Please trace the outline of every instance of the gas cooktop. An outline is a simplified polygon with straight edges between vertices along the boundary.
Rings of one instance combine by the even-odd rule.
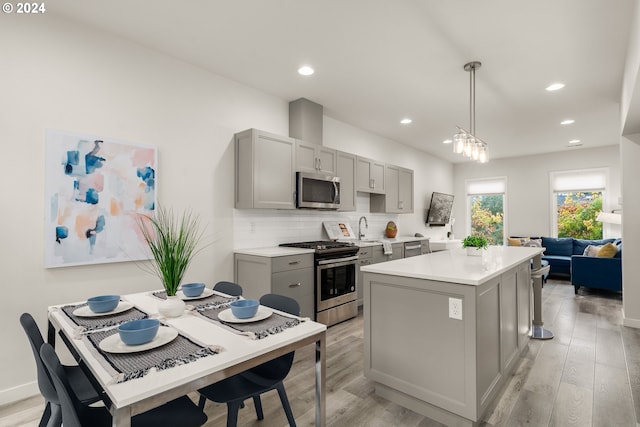
[[[330,254],[342,256],[354,255],[359,251],[359,247],[351,243],[345,242],[339,242],[327,240],[328,241],[316,241],[293,243],[289,243],[279,244],[283,247],[291,247],[309,249],[314,249],[316,254],[316,258],[323,255],[328,255]]]

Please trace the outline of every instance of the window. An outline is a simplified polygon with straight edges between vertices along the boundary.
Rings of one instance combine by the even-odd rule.
[[[504,241],[504,219],[505,215],[504,208],[504,201],[506,190],[506,178],[502,177],[478,180],[468,180],[466,183],[468,226],[469,234],[480,235],[486,238],[490,244],[497,245],[502,245]]]
[[[554,229],[554,235],[561,237],[571,237],[585,239],[599,239],[603,238],[602,223],[596,220],[597,215],[602,209],[608,175],[608,169],[592,169],[557,172],[552,172],[550,181],[552,188],[552,222]]]

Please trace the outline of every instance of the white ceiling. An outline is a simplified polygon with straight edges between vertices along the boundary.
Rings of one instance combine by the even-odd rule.
[[[476,134],[489,144],[490,158],[498,158],[617,144],[621,130],[619,104],[634,0],[225,0],[108,0],[57,0],[48,6],[47,12],[78,20],[287,100],[304,97],[323,105],[326,115],[458,163],[465,159],[450,152],[452,147],[441,142],[455,133],[457,125],[469,128],[469,74],[463,70],[464,63],[477,59],[483,64],[476,74]],[[312,77],[300,77],[295,70],[305,63],[313,66],[317,72]],[[545,86],[558,81],[567,84],[563,91],[545,92]],[[568,148],[568,140],[581,139],[582,148]],[[398,123],[404,116],[414,119],[410,126]],[[576,122],[564,127],[559,122],[570,117]]]

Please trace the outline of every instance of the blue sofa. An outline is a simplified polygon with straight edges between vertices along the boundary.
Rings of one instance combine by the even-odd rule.
[[[542,237],[542,245],[545,249],[542,259],[549,262],[551,275],[558,275],[569,277],[576,293],[581,286],[585,287],[618,291],[622,291],[622,266],[621,262],[622,250],[622,243],[620,239],[586,240],[582,239]],[[609,258],[585,256],[583,254],[588,245],[600,246],[607,243],[613,243],[617,246],[618,251],[614,258]]]

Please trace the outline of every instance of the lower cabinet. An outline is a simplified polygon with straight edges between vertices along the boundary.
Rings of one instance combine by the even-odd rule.
[[[361,247],[358,253],[357,278],[357,285],[356,283],[357,291],[357,295],[358,305],[362,305],[364,296],[363,289],[363,275],[361,271],[360,272],[360,267],[372,264],[372,247]]]
[[[384,250],[382,245],[374,246],[372,249],[372,263],[376,263],[400,259],[404,257],[404,243],[395,243],[391,245],[392,247],[392,254],[384,254]]]
[[[275,293],[291,297],[299,303],[302,317],[315,318],[314,291],[314,267],[313,254],[293,255],[274,257],[240,254],[234,254],[234,268],[235,280],[243,289],[243,297],[259,299],[265,293]]]

